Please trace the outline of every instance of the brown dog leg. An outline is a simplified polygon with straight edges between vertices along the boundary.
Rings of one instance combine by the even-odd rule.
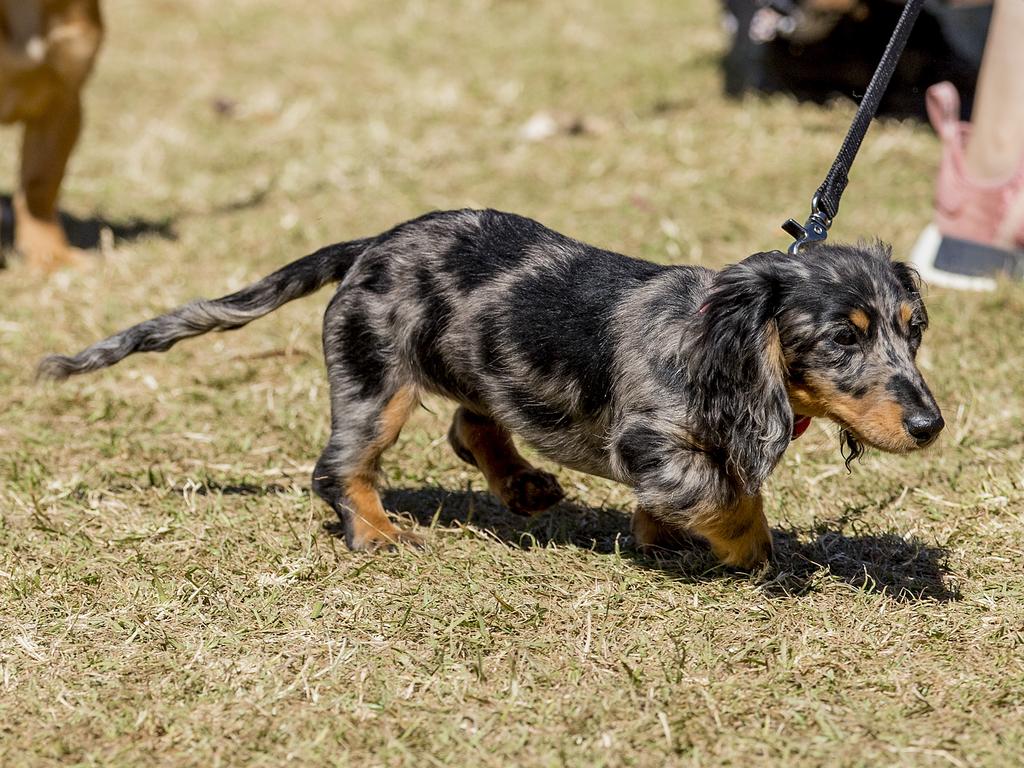
[[[490,418],[461,407],[456,411],[448,436],[450,443],[458,456],[481,470],[491,491],[515,514],[530,515],[546,510],[564,498],[564,493],[553,474],[535,468],[520,455],[509,432]]]
[[[15,246],[24,256],[30,267],[46,272],[78,262],[82,256],[71,248],[58,220],[56,203],[67,162],[80,132],[81,120],[80,105],[76,94],[71,103],[49,109],[42,117],[26,122],[22,147],[20,188],[14,199],[16,225]]]
[[[57,199],[68,161],[80,133],[82,117],[80,92],[90,72],[102,39],[102,23],[97,0],[65,0],[55,3],[41,3],[37,0],[6,1],[4,5],[13,47],[29,45],[28,40],[37,41],[43,51],[41,59],[34,63],[11,60],[0,64],[6,67],[10,102],[3,119],[24,123],[19,186],[14,203],[16,224],[15,245],[33,268],[48,271],[82,260],[82,253],[70,247],[57,218]]]

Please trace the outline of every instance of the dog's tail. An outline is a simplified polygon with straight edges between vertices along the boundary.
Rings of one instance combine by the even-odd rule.
[[[37,367],[37,377],[60,380],[113,365],[129,355],[139,352],[164,352],[180,340],[214,331],[225,331],[242,327],[254,320],[270,313],[287,303],[312,293],[328,283],[340,281],[358,257],[375,239],[370,238],[341,243],[325,247],[286,266],[246,288],[218,299],[193,301],[168,313],[140,323],[95,344],[73,356],[51,355],[44,358]]]

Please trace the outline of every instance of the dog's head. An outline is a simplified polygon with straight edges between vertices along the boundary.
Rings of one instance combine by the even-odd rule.
[[[888,452],[905,453],[931,444],[944,426],[942,415],[916,364],[916,355],[929,321],[914,272],[903,263],[891,261],[889,247],[879,244],[868,246],[823,246],[807,251],[803,263],[810,274],[797,282],[777,320],[788,370],[787,391],[794,410],[798,414],[829,417],[847,430],[855,439]]]
[[[944,426],[942,415],[914,360],[928,320],[914,272],[903,263],[892,261],[889,247],[879,244],[850,246],[820,244],[793,255],[777,252],[757,254],[718,274],[699,316],[702,359],[694,360],[693,380],[704,391],[699,410],[746,489],[754,491],[773,468],[790,440],[794,416],[828,417],[842,427],[845,444],[853,456],[861,452],[861,443],[899,454],[930,445]]]

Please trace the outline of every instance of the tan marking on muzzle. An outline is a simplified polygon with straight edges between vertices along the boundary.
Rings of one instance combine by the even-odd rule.
[[[904,411],[902,407],[888,395],[883,387],[876,387],[861,398],[855,398],[837,390],[831,382],[809,380],[807,385],[790,385],[788,389],[791,405],[795,412],[805,415],[828,417],[851,429],[859,438],[875,447],[889,452],[902,453],[910,451],[918,447],[917,443],[907,432],[903,424]]]

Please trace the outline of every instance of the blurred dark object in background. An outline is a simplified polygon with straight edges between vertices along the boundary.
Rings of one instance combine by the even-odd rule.
[[[6,268],[6,251],[14,246],[14,216],[10,198],[6,196],[0,196],[0,269]]]
[[[726,28],[732,40],[723,61],[726,94],[737,96],[748,91],[791,94],[799,99],[822,103],[838,95],[860,99],[888,42],[904,5],[893,0],[724,0]],[[883,115],[925,117],[925,89],[943,79],[954,83],[963,98],[962,119],[969,118],[984,43],[991,14],[991,3],[986,0],[962,2],[931,0],[919,18],[878,112]]]

